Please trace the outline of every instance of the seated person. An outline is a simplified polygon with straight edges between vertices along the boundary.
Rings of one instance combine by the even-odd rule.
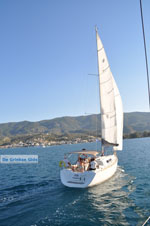
[[[81,157],[80,159],[80,155],[78,158],[77,165],[77,171],[82,172],[84,171],[84,161]]]
[[[81,160],[80,155],[78,155],[78,159],[75,165],[72,165],[72,170],[75,171],[77,170],[77,172],[80,167],[81,163],[80,164]]]
[[[73,165],[72,168],[73,171],[84,172],[84,162],[82,158],[81,158],[79,154],[78,159],[76,165]]]
[[[64,157],[63,161],[65,164],[65,168],[70,168],[71,166],[71,164],[67,158],[67,156],[65,154]]]
[[[87,171],[89,167],[89,160],[90,159],[86,158],[84,160],[84,170]]]
[[[91,158],[90,165],[89,166],[89,170],[96,170],[97,166],[97,161],[96,163],[95,158]]]

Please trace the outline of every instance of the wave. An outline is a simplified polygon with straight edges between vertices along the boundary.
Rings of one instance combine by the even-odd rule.
[[[33,197],[40,194],[41,193],[49,192],[55,190],[56,186],[59,182],[58,178],[53,180],[45,180],[35,183],[27,183],[14,186],[8,187],[10,188],[2,189],[0,192],[0,207],[3,207],[7,205],[13,204],[14,202],[26,199],[30,197]]]

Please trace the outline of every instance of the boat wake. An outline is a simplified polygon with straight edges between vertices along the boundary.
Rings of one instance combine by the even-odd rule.
[[[22,184],[6,188],[7,189],[2,189],[0,192],[0,207],[6,207],[7,205],[11,205],[15,202],[22,200],[29,199],[27,198],[32,198],[41,193],[49,192],[50,191],[55,190],[56,183],[57,184],[59,184],[59,180],[57,179],[53,180],[44,180],[38,183],[30,183]]]
[[[122,168],[118,167],[115,175],[109,180],[99,185],[90,188],[84,189],[66,188],[61,190],[64,202],[62,206],[60,205],[52,212],[47,214],[47,215],[35,223],[36,226],[57,225],[69,225],[70,219],[72,223],[71,225],[75,225],[79,224],[86,225],[113,225],[115,221],[117,225],[129,225],[126,216],[126,212],[129,208],[133,208],[135,206],[130,198],[130,194],[135,190],[135,186],[133,182],[134,182],[135,178],[126,174]]]

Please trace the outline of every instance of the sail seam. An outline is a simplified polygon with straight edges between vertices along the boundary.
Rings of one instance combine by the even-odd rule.
[[[109,112],[101,113],[101,115],[104,115],[109,114],[114,112],[115,111],[111,111]],[[113,114],[116,115],[116,113]]]
[[[114,125],[110,127],[106,127],[103,129],[107,130],[117,126],[118,125]]]
[[[116,115],[116,114],[112,116],[109,118],[114,118]]]
[[[103,73],[111,66],[108,65],[103,71],[102,73]]]
[[[105,48],[103,46],[102,48],[97,50],[98,53],[100,51]]]
[[[114,88],[113,88],[108,92],[106,93],[110,94],[113,90],[114,92]]]
[[[109,78],[109,79],[105,81],[100,83],[100,84],[104,84],[110,81],[112,78]]]

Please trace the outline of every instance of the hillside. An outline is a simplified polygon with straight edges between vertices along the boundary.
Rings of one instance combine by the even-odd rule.
[[[47,133],[58,134],[58,135],[70,133],[85,133],[89,131],[93,131],[92,132],[96,131],[96,117],[98,122],[97,128],[98,127],[99,132],[100,130],[101,123],[100,121],[100,115],[90,115],[88,116],[68,117],[54,118],[56,119],[37,121],[39,122],[31,122],[27,121],[17,122],[6,123],[0,124],[0,137],[7,137],[19,135],[36,134]],[[129,133],[139,132],[150,131],[150,113],[148,112],[133,112],[131,113],[124,113],[124,134],[131,134]]]

